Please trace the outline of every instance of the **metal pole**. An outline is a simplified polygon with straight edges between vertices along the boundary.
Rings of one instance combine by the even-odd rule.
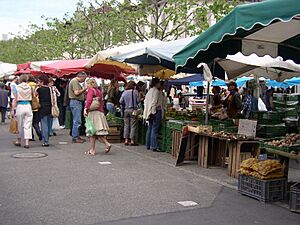
[[[205,125],[208,125],[208,121],[209,113],[208,109],[209,105],[209,101],[210,93],[209,94],[210,86],[210,82],[207,82],[207,86],[206,101],[206,110],[205,121]]]

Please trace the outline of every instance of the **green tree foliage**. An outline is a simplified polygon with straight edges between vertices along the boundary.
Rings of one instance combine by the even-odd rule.
[[[44,18],[45,22],[43,26],[34,25],[30,25],[27,32],[23,35],[17,35],[8,41],[0,41],[0,61],[12,63],[23,63],[29,61],[37,61],[67,58],[84,58],[93,56],[97,52],[114,46],[156,38],[162,40],[174,40],[180,38],[199,34],[207,29],[211,18],[218,20],[225,16],[239,1],[216,0],[212,1],[188,0],[126,0],[122,1],[116,0],[91,0],[88,4],[85,2],[79,1],[77,5],[77,11],[70,17],[67,13],[63,19],[51,18]]]

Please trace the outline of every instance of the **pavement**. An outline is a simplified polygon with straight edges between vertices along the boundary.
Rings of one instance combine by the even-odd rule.
[[[175,161],[168,153],[155,153],[146,150],[144,146],[131,147],[120,144],[114,144],[111,153],[104,155],[104,145],[97,143],[98,154],[94,157],[83,155],[89,147],[88,143],[82,144],[72,144],[66,130],[59,130],[57,136],[50,139],[51,146],[47,148],[41,147],[41,142],[31,142],[32,146],[29,150],[12,146],[14,136],[7,132],[8,126],[0,126],[0,225],[39,225],[82,224],[86,225],[99,224],[103,225],[136,224],[164,224],[168,225],[185,224],[199,224],[203,225],[226,224],[230,225],[239,224],[245,225],[250,224],[299,224],[300,214],[292,213],[287,209],[274,204],[264,204],[250,198],[242,196],[237,192],[237,180],[226,176],[226,170],[217,168],[207,169],[202,169],[193,162],[189,162],[179,167],[174,167]],[[14,154],[30,152],[46,153],[47,157],[23,159],[13,157]],[[195,201],[196,206],[185,207],[179,204],[180,201]]]

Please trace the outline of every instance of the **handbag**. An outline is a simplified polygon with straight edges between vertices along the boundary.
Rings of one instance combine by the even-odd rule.
[[[136,109],[137,105],[135,108],[135,105],[136,101],[134,101],[134,97],[133,94],[134,90],[132,90],[132,97],[133,107],[134,109],[132,113],[132,116],[138,116],[142,113],[140,109]]]
[[[59,109],[56,102],[54,98],[55,98],[55,97],[51,88],[49,86],[50,91],[51,101],[51,106],[52,104],[51,109],[51,115],[55,118],[59,117]]]
[[[32,107],[32,110],[38,110],[40,107],[39,97],[37,92],[35,91],[38,89],[34,88],[36,89],[32,90],[32,99],[31,103]]]
[[[16,121],[15,117],[12,117],[10,122],[9,131],[9,132],[13,134],[17,134],[19,133],[18,128],[17,119]]]
[[[94,111],[98,110],[100,106],[99,97],[97,96],[96,95],[97,92],[94,90],[95,94],[95,98],[94,96],[89,110],[90,111]]]

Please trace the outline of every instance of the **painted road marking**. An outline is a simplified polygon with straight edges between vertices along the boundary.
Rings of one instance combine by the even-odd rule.
[[[183,205],[181,206],[188,207],[196,206],[199,204],[193,201],[179,201],[178,204]]]
[[[102,162],[97,162],[101,165],[111,165],[113,163],[106,161]]]
[[[67,145],[69,143],[67,142],[59,142],[59,145]]]

